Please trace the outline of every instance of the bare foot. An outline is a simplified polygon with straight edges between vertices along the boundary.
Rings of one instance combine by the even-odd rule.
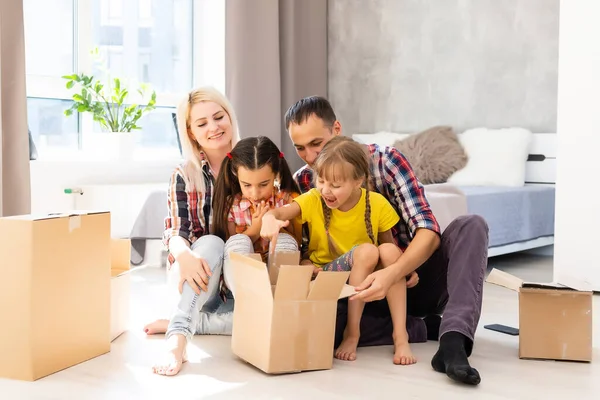
[[[359,336],[349,335],[345,336],[340,345],[336,350],[334,354],[337,359],[348,361],[352,361],[356,360],[356,355],[357,347],[359,340]]]
[[[414,364],[418,361],[413,355],[410,346],[406,337],[400,339],[394,339],[394,356],[393,360],[394,364],[399,365],[409,365]]]
[[[170,321],[166,319],[160,319],[148,324],[144,327],[144,331],[147,335],[162,334],[166,333],[168,328],[169,323]]]
[[[153,372],[160,375],[171,376],[178,374],[181,369],[183,364],[187,361],[186,348],[186,338],[182,335],[176,334],[167,339],[167,344],[168,352],[164,361],[153,366]]]

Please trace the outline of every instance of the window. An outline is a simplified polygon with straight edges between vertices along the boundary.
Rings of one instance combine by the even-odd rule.
[[[72,71],[74,64],[74,53],[73,49],[74,41],[73,23],[74,11],[73,0],[24,0],[25,49],[26,53],[26,74],[31,75],[58,77],[64,75],[65,71]],[[53,29],[45,29],[52,20]]]
[[[171,117],[178,102],[191,87],[210,84],[224,91],[224,28],[225,0],[24,0],[24,11],[29,125],[41,158],[45,152],[56,148],[78,150],[82,133],[99,130],[87,113],[67,117],[62,113],[72,104],[71,99],[74,92],[66,89],[62,76],[86,71],[102,78],[106,74],[92,62],[90,52],[97,47],[111,77],[117,77],[135,93],[140,83],[148,83],[157,93],[157,108],[140,121],[142,131],[140,147],[177,149],[177,140]]]
[[[28,97],[27,104],[29,128],[32,134],[32,137],[37,146],[41,148],[52,147],[66,147],[74,149],[78,149],[78,120],[75,118],[65,118],[63,112],[72,105],[72,101],[66,100],[36,98]]]

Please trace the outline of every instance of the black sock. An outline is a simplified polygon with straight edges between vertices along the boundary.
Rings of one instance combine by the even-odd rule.
[[[434,356],[431,363],[433,369],[439,372],[445,373],[452,379],[467,384],[476,385],[480,383],[481,379],[478,371],[470,366],[467,356],[466,345],[470,339],[458,332],[446,332],[440,339],[440,344],[438,352]]]
[[[427,340],[437,341],[439,337],[439,332],[441,321],[441,316],[433,314],[427,316],[423,319],[426,325],[427,333]]]

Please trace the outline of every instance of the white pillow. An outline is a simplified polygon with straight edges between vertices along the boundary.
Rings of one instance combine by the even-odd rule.
[[[456,172],[448,179],[448,183],[467,186],[502,186],[517,187],[524,186],[525,181],[526,163],[529,153],[532,140],[532,133],[528,130],[521,128],[491,129],[483,128],[469,129],[458,136],[469,158],[467,165],[462,169]]]
[[[376,133],[358,134],[353,134],[352,139],[360,143],[365,144],[376,144],[380,146],[392,146],[398,140],[404,139],[410,135],[407,133],[397,133],[381,131]]]

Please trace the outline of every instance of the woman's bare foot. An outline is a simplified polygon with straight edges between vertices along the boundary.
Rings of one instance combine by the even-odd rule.
[[[359,335],[346,335],[345,336],[340,345],[336,350],[334,354],[337,359],[348,361],[352,361],[356,360],[356,355],[357,347],[359,340]]]
[[[171,376],[178,374],[181,369],[183,364],[187,361],[186,348],[186,340],[185,336],[178,334],[173,334],[167,341],[168,352],[166,358],[163,362],[153,366],[153,372],[160,375]]]
[[[398,338],[394,338],[394,356],[393,360],[394,364],[399,365],[409,365],[414,364],[418,361],[413,355],[409,344],[407,335]]]
[[[144,327],[144,331],[147,335],[162,334],[166,333],[168,328],[169,323],[170,321],[166,319],[160,319],[148,324]]]

